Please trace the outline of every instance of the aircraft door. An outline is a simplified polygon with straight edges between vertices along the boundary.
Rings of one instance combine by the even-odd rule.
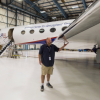
[[[0,45],[0,51],[2,49],[2,45]]]
[[[8,38],[12,40],[12,42],[14,42],[13,35],[14,28],[10,29],[9,28],[8,34]]]

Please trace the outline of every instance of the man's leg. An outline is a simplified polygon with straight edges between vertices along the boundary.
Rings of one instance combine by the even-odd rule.
[[[41,75],[41,83],[44,83],[45,77],[45,75]]]
[[[47,84],[46,84],[49,88],[53,88],[53,87],[50,83],[50,76],[53,72],[53,67],[50,67],[47,75]]]
[[[50,74],[47,74],[47,85],[49,88],[53,88],[54,87],[50,84],[49,80],[50,82]]]
[[[45,75],[41,75],[41,90],[43,93],[44,89],[44,85]]]
[[[49,82],[50,78],[50,74],[47,74],[47,82]]]

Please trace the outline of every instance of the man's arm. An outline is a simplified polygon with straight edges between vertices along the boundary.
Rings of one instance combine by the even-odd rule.
[[[42,61],[41,63],[41,56],[43,53],[43,44],[40,48],[39,53],[39,63],[41,66]]]
[[[59,49],[60,52],[65,46],[69,44],[68,40],[66,45],[64,41],[64,45],[60,48]]]
[[[41,66],[41,54],[39,54],[39,63]]]

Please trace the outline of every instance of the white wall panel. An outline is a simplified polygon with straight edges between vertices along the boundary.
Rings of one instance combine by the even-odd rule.
[[[36,24],[40,23],[38,19],[37,18],[37,23]]]
[[[23,20],[23,15],[19,14],[16,15],[18,15],[18,19],[19,19]]]
[[[7,10],[5,9],[0,8],[0,14],[7,16]]]
[[[23,26],[23,21],[20,21],[21,26]]]
[[[1,22],[5,22],[6,24],[7,20],[7,17],[0,15],[0,20]]]
[[[23,26],[23,21],[17,20],[17,25],[19,26]],[[24,23],[25,23],[25,22],[24,21]]]
[[[25,16],[25,21],[30,22],[30,18]]]
[[[31,20],[32,25],[34,23],[35,25],[35,21],[36,20],[32,19]]]
[[[13,25],[9,25],[9,27],[16,27]]]
[[[8,27],[6,26],[8,25],[4,23],[0,23],[0,29]]]
[[[21,24],[20,20],[17,20],[17,25],[20,26],[21,26]]]
[[[8,19],[8,23],[10,24],[14,24],[15,26],[15,19],[9,18]],[[7,19],[7,18],[6,17],[6,19]]]
[[[15,13],[14,12],[8,11],[8,16],[14,18],[15,18]]]
[[[30,23],[24,22],[24,25],[30,25]]]

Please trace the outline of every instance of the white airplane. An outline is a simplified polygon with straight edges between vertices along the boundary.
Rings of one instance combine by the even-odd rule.
[[[1,29],[0,34],[0,45],[2,50],[4,47],[4,51],[5,51],[7,47],[8,47],[11,42],[11,39],[14,43],[15,44],[19,45],[26,44],[44,44],[46,43],[46,39],[47,37],[51,37],[52,41],[53,42],[67,27],[71,24],[74,19],[72,20],[68,20],[60,21],[45,23],[36,24],[24,26],[11,27],[7,28]],[[3,55],[3,52],[2,53]]]
[[[87,8],[83,14],[79,16],[76,20],[68,21],[69,20],[64,21],[60,21],[47,23],[38,24],[23,26],[13,27],[2,29],[1,28],[0,35],[0,43],[1,47],[5,44],[4,39],[8,41],[5,47],[4,45],[1,51],[1,56],[9,44],[11,40],[14,41],[15,44],[29,44],[38,43],[42,44],[46,43],[46,39],[47,37],[51,37],[53,43],[57,45],[60,45],[58,44],[63,43],[63,39],[65,41],[63,37],[65,37],[69,42],[69,43],[67,47],[69,49],[91,49],[95,46],[93,45],[98,45],[98,47],[96,59],[99,64],[100,62],[100,48],[99,50],[100,44],[100,12],[100,0],[97,0]],[[64,31],[61,30],[63,29]],[[69,27],[66,27],[67,26]]]

